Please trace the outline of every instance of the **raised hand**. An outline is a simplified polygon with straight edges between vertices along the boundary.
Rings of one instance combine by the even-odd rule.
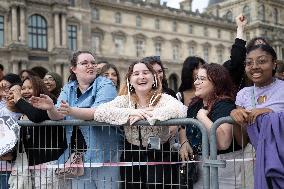
[[[71,115],[72,107],[70,107],[68,103],[62,100],[61,102],[60,109],[59,107],[58,112],[64,115]]]
[[[242,14],[239,14],[241,15],[238,15],[235,19],[237,26],[243,28],[246,26],[247,22],[247,18]]]
[[[22,97],[21,92],[21,86],[17,85],[16,85],[12,87],[9,92],[9,96],[8,99],[14,101],[12,102],[17,103],[20,98]]]
[[[30,103],[35,107],[39,109],[46,110],[50,110],[54,108],[54,104],[53,101],[48,95],[40,94],[40,97],[36,97],[32,96],[30,99]]]
[[[6,82],[1,81],[0,84],[0,97],[2,97],[6,98],[8,94],[9,89],[6,83]]]

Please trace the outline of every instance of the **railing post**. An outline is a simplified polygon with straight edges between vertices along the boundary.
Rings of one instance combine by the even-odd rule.
[[[210,130],[210,139],[209,137],[210,143],[210,160],[215,161],[217,164],[217,140],[216,133],[217,129],[221,124],[226,123],[232,124],[234,123],[233,119],[230,116],[226,117],[220,118],[214,122]],[[219,189],[218,172],[218,166],[211,166],[211,188],[214,189]],[[220,166],[222,166],[222,163],[220,163]]]

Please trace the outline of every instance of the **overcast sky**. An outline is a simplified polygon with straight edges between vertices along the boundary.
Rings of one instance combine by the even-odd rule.
[[[207,7],[208,3],[208,0],[193,0],[192,6],[192,10],[195,11],[196,9],[200,9],[198,10],[203,11],[203,9]],[[179,2],[183,1],[181,0],[162,0],[162,2],[167,2],[167,5],[171,7],[178,8],[179,8]]]

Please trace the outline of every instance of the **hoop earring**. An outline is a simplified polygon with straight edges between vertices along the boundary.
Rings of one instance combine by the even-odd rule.
[[[135,90],[136,89],[132,86],[134,85],[129,84],[129,90],[130,92],[134,92]]]
[[[157,88],[157,80],[156,76],[154,76],[153,85],[152,83],[152,88],[155,89]]]

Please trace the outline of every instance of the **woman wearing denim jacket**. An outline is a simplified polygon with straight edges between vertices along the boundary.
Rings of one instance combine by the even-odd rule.
[[[96,77],[96,65],[94,56],[89,51],[79,51],[73,54],[71,62],[71,74],[69,78],[69,83],[64,86],[62,91],[58,98],[56,106],[53,104],[51,99],[47,96],[43,95],[40,97],[32,97],[31,100],[34,106],[43,109],[47,110],[49,117],[53,120],[60,120],[62,119],[69,120],[76,119],[70,116],[64,116],[57,108],[64,104],[68,104],[72,107],[88,108],[92,107],[96,107],[101,104],[113,100],[116,96],[116,90],[110,79],[102,77]],[[119,146],[121,135],[117,127],[100,127],[96,126],[92,127],[80,126],[87,148],[84,153],[83,157],[85,163],[108,162],[118,162],[120,157]],[[96,168],[84,167],[84,175],[77,178],[72,179],[72,188],[119,188],[119,184],[115,181],[119,181],[119,167],[106,167]],[[59,163],[63,163],[69,158],[71,137],[73,128],[72,126],[66,126],[66,136],[69,147],[59,159]],[[71,188],[68,182],[64,187],[67,188]]]

